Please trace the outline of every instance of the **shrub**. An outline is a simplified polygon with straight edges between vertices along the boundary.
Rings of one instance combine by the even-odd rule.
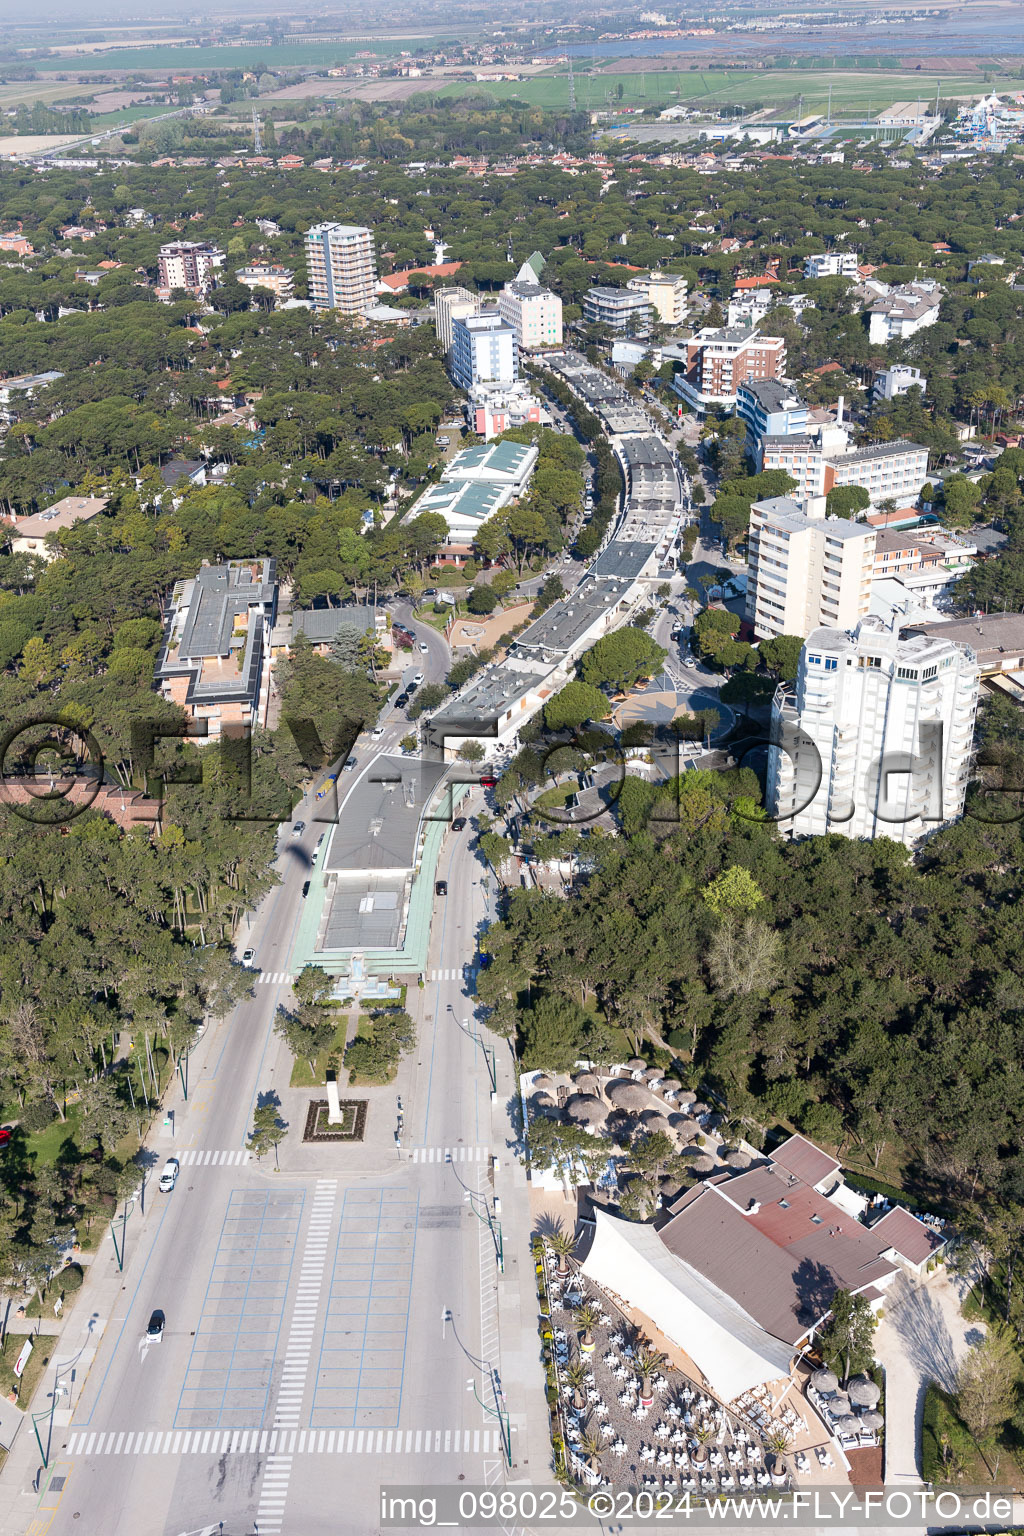
[[[57,1116],[56,1107],[50,1099],[40,1099],[28,1104],[20,1115],[20,1123],[24,1130],[30,1133],[42,1131],[48,1127]]]
[[[76,1263],[70,1263],[59,1274],[56,1281],[56,1285],[65,1295],[75,1292],[82,1286],[84,1279],[84,1273],[80,1265]]]

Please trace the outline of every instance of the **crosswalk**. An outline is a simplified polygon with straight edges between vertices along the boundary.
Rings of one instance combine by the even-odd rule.
[[[433,982],[464,980],[464,972],[462,967],[457,967],[453,968],[445,968],[432,970],[428,974],[428,981]]]
[[[195,1148],[186,1148],[174,1154],[181,1166],[238,1166],[246,1164],[251,1160],[251,1153],[245,1149],[225,1149],[219,1150]]]
[[[489,1149],[484,1146],[460,1146],[453,1147],[417,1147],[410,1150],[409,1161],[416,1163],[448,1163],[485,1162],[489,1155]]]
[[[317,1184],[279,1389],[274,1425],[279,1429],[298,1427],[326,1261],[329,1231],[332,1223],[337,1186],[337,1180],[319,1179]]]
[[[63,1451],[69,1456],[103,1456],[194,1455],[210,1456],[263,1454],[271,1456],[362,1454],[404,1456],[458,1454],[490,1454],[500,1449],[499,1430],[486,1428],[468,1429],[255,1429],[223,1430],[71,1431]]]
[[[260,972],[255,979],[257,984],[264,985],[278,984],[284,982],[291,983],[294,979],[292,973],[288,972]]]

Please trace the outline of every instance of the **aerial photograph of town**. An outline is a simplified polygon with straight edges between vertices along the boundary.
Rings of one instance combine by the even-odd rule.
[[[436,1527],[527,1536],[546,1531],[1024,1532],[1024,571],[1024,0],[685,0],[656,11],[623,0],[220,5],[0,4],[0,1536],[374,1536]]]

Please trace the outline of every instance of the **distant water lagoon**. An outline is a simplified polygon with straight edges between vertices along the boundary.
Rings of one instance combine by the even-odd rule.
[[[625,39],[542,50],[548,54],[568,54],[576,58],[660,57],[681,54],[744,55],[802,53],[840,58],[876,56],[917,56],[936,58],[946,55],[1006,56],[1024,54],[1024,5],[964,11],[953,5],[948,16],[895,25],[835,26],[810,29],[727,32],[701,37]]]

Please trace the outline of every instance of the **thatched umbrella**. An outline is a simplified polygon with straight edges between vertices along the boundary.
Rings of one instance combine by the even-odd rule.
[[[628,1110],[640,1110],[651,1106],[651,1096],[648,1090],[639,1083],[628,1081],[612,1082],[607,1089],[607,1096],[617,1109]]]
[[[701,1154],[692,1164],[693,1170],[697,1175],[703,1175],[712,1172],[716,1166],[713,1158],[705,1154]]]
[[[531,1092],[537,1092],[549,1090],[552,1085],[550,1077],[543,1073],[538,1073],[534,1078],[532,1084]]]
[[[747,1153],[739,1149],[732,1149],[725,1153],[722,1160],[732,1169],[740,1170],[750,1168],[751,1160]]]
[[[851,1414],[841,1416],[835,1420],[835,1429],[842,1434],[856,1434],[860,1428],[860,1420],[855,1416]]]
[[[880,1398],[880,1389],[873,1381],[864,1376],[855,1376],[850,1379],[847,1390],[851,1404],[859,1407],[871,1409],[875,1408]]]
[[[644,1072],[645,1079],[650,1083],[660,1082],[664,1078],[664,1073],[662,1069],[657,1067],[650,1067]]]
[[[708,1105],[702,1102],[697,1101],[690,1105],[690,1113],[695,1117],[702,1116],[708,1112]]]
[[[587,1072],[581,1072],[576,1077],[574,1081],[576,1089],[578,1093],[600,1097],[601,1089],[600,1082],[595,1074]]]
[[[726,1116],[718,1112],[712,1112],[707,1119],[707,1124],[709,1128],[717,1129],[725,1123]]]
[[[683,1090],[678,1096],[679,1103],[683,1106],[691,1106],[697,1101],[697,1094],[691,1090]]]
[[[829,1369],[824,1367],[815,1371],[810,1378],[811,1383],[818,1392],[828,1394],[835,1392],[838,1386],[838,1377]]]
[[[669,1116],[669,1123],[680,1143],[694,1141],[700,1130],[698,1123],[685,1115],[676,1113]]]
[[[640,1116],[646,1131],[652,1134],[661,1133],[669,1134],[670,1130],[669,1120],[662,1114],[655,1110],[647,1110]]]
[[[534,1095],[530,1101],[530,1106],[533,1113],[547,1114],[558,1109],[556,1102],[550,1094],[541,1092]]]
[[[595,1126],[604,1122],[608,1113],[607,1107],[595,1096],[586,1094],[573,1094],[567,1099],[565,1108],[568,1119],[585,1126]]]
[[[851,1412],[851,1406],[849,1398],[844,1393],[840,1392],[833,1397],[829,1404],[829,1408],[834,1418],[849,1416]]]
[[[627,1061],[626,1065],[631,1070],[646,1070],[648,1063],[643,1059],[635,1056]]]
[[[658,1084],[658,1091],[667,1096],[674,1096],[679,1094],[682,1088],[682,1084],[676,1079],[669,1077],[664,1077]]]
[[[884,1418],[882,1414],[874,1410],[869,1410],[860,1415],[860,1422],[863,1427],[870,1430],[880,1430],[884,1425]]]
[[[659,1181],[659,1189],[664,1202],[669,1203],[685,1190],[685,1186],[668,1174]]]

